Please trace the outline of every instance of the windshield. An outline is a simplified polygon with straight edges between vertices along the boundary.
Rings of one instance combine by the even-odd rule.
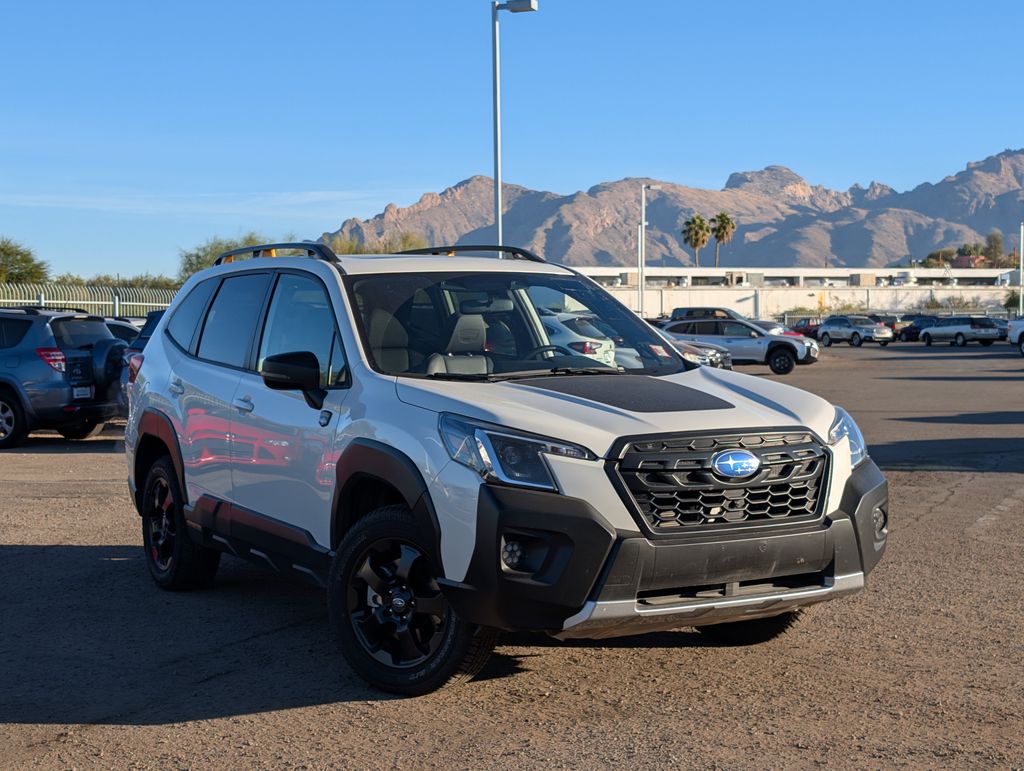
[[[346,277],[347,288],[357,313],[359,332],[372,367],[383,373],[402,376],[489,379],[550,374],[617,373],[668,375],[690,368],[663,338],[599,287],[576,276],[517,273],[454,273],[384,274]]]
[[[861,316],[852,316],[848,318],[852,324],[859,326],[875,326],[876,322],[871,319],[867,317]]]

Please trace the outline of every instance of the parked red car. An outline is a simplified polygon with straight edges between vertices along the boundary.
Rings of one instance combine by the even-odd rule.
[[[803,318],[798,321],[791,327],[793,331],[807,337],[816,338],[816,334],[819,326],[820,326],[820,321],[816,321],[809,318]]]

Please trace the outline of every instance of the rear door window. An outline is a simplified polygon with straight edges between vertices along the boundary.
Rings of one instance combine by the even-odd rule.
[[[98,319],[63,318],[53,320],[50,325],[53,334],[58,346],[63,349],[80,349],[89,348],[101,340],[113,338],[113,336],[103,321]]]
[[[742,324],[734,322],[720,322],[721,334],[728,336],[739,337],[750,337],[752,330]]]
[[[692,334],[703,336],[719,335],[718,326],[718,322],[712,321],[700,321],[693,324],[694,331]]]
[[[233,275],[224,279],[209,309],[202,332],[197,353],[199,358],[237,368],[245,368],[248,362],[249,349],[258,321],[270,280],[270,274],[266,273]]]
[[[0,319],[0,349],[5,349],[12,348],[20,343],[30,327],[32,322],[28,320],[16,319]]]

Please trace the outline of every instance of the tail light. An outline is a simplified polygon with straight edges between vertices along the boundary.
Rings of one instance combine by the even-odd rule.
[[[599,346],[592,342],[587,341],[583,342],[572,342],[568,343],[568,347],[577,352],[587,355],[597,354],[599,350]]]
[[[128,363],[128,382],[133,384],[136,380],[139,372],[144,361],[144,356],[142,353],[138,353],[131,356]]]
[[[64,352],[58,348],[37,348],[36,352],[39,357],[55,370],[62,373],[66,371],[66,358]]]

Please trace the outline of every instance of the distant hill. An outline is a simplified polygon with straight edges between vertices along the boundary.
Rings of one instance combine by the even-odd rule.
[[[659,180],[632,178],[603,183],[568,196],[506,184],[505,241],[539,252],[552,260],[577,265],[631,265],[635,263],[640,184],[653,183],[663,187],[648,194],[648,262],[653,265],[692,265],[693,255],[681,242],[680,225],[695,212],[708,218],[723,210],[739,222],[733,241],[722,249],[721,265],[764,266],[798,265],[883,266],[912,256],[920,257],[938,248],[981,240],[993,228],[1001,229],[1009,242],[1024,214],[1024,150],[1007,151],[978,162],[936,184],[925,183],[902,194],[879,182],[838,191],[812,184],[782,165],[731,174],[722,190],[704,190]],[[406,209],[389,204],[382,213],[368,220],[350,219],[323,238],[335,236],[370,241],[408,231],[424,236],[429,243],[493,243],[493,180],[478,175],[438,193],[428,193]],[[713,264],[713,239],[701,254],[701,265]]]

